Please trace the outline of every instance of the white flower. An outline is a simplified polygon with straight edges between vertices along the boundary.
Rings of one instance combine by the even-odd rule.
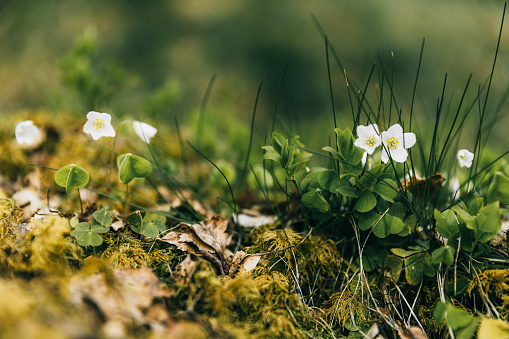
[[[39,128],[34,125],[33,121],[29,120],[18,123],[15,128],[15,134],[18,144],[23,145],[31,146],[36,144],[40,144],[42,140],[42,133]]]
[[[92,111],[87,114],[88,120],[84,126],[83,129],[84,132],[90,134],[94,140],[97,140],[103,136],[111,137],[115,137],[115,131],[111,124],[111,116],[107,113],[100,113]]]
[[[380,135],[377,124],[371,124],[367,126],[361,125],[357,126],[357,133],[358,137],[355,141],[354,145],[363,149],[369,154],[373,154],[374,150],[381,144]]]
[[[144,142],[149,143],[150,143],[151,138],[153,138],[157,132],[156,128],[146,123],[137,121],[133,121],[132,124],[134,131]]]
[[[388,131],[384,131],[381,136],[383,147],[381,159],[383,163],[387,163],[391,157],[394,161],[402,163],[406,161],[408,154],[407,149],[415,145],[416,141],[416,137],[414,133],[403,133],[403,128],[399,124],[395,124],[388,129]]]
[[[457,156],[458,161],[461,167],[465,167],[469,168],[471,167],[474,156],[474,154],[470,152],[466,149],[462,149],[458,151]]]

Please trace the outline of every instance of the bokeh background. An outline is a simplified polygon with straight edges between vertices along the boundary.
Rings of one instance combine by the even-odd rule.
[[[394,88],[398,95],[398,102],[405,112],[409,108],[422,40],[426,40],[414,113],[424,121],[434,115],[437,100],[441,94],[444,76],[448,73],[446,97],[450,105],[460,96],[469,74],[473,72],[471,97],[475,96],[478,85],[486,80],[491,70],[503,9],[503,1],[436,0],[422,1],[391,0],[387,1],[305,0],[220,0],[112,0],[108,1],[90,0],[2,0],[0,4],[0,109],[2,114],[41,107],[83,115],[90,110],[108,110],[118,116],[129,115],[150,116],[152,120],[172,122],[175,115],[183,122],[198,111],[210,80],[216,74],[207,109],[207,117],[228,117],[246,124],[248,130],[259,83],[263,83],[257,114],[256,129],[268,134],[283,72],[287,68],[278,107],[285,124],[306,140],[323,146],[331,130],[332,121],[324,42],[313,21],[313,15],[321,25],[338,54],[349,76],[363,87],[373,64],[382,61],[389,69],[393,64]],[[89,107],[77,98],[76,93],[62,82],[62,60],[86,34],[96,40],[95,62],[111,62],[124,70],[121,89],[97,107]],[[503,35],[492,92],[492,105],[497,106],[509,82],[509,32]],[[331,59],[331,67],[336,109],[340,122],[351,125],[351,114],[342,71]],[[493,131],[493,139],[506,143],[508,139],[504,126],[509,126],[503,113],[500,124]],[[368,95],[375,96],[374,85]],[[379,80],[377,72],[371,84]]]

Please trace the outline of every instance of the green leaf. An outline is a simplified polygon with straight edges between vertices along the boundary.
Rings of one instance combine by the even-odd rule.
[[[434,215],[436,222],[437,227],[437,231],[445,238],[450,239],[457,238],[459,233],[459,229],[458,222],[455,215],[453,211],[447,210],[442,213],[436,209],[434,211]]]
[[[405,274],[407,282],[411,285],[416,285],[420,283],[426,271],[430,269],[431,265],[430,260],[430,255],[426,253],[419,253],[408,257],[404,259],[405,265]]]
[[[453,331],[457,339],[471,339],[474,335],[477,329],[478,325],[478,319],[466,311],[462,309],[454,307],[450,307],[446,314],[446,323]]]
[[[445,319],[447,312],[452,306],[443,302],[439,301],[436,306],[433,313],[433,316],[435,320],[435,326],[438,327],[445,321]]]
[[[498,171],[495,175],[493,180],[489,187],[487,197],[488,202],[500,201],[504,205],[509,205],[509,177]]]
[[[149,161],[141,157],[134,155],[130,153],[125,153],[127,154],[122,154],[117,157],[117,166],[119,170],[119,180],[125,184],[127,184],[132,181],[136,177],[147,177],[151,175],[152,171],[152,166]]]
[[[106,208],[101,208],[103,209],[98,210],[93,213],[94,220],[96,221],[103,226],[110,226],[112,223],[112,216],[110,211]]]
[[[380,182],[373,187],[373,192],[377,193],[378,194],[384,199],[392,203],[394,202],[394,197],[395,199],[398,193],[398,192],[396,183],[392,180],[387,178],[384,182]]]
[[[268,160],[272,160],[279,164],[281,166],[283,166],[283,162],[281,157],[278,153],[274,151],[269,151],[271,152],[267,152],[263,155],[263,159]]]
[[[97,221],[93,220],[92,224],[91,225],[91,232],[96,233],[105,233],[109,231],[110,229],[109,227],[105,227],[98,223]]]
[[[475,237],[478,242],[484,243],[494,238],[498,234],[500,230],[502,225],[501,216],[505,210],[499,208],[499,203],[497,200],[496,202],[489,204],[482,208],[481,208],[477,217],[477,223],[478,229],[474,231]]]
[[[371,184],[380,179],[380,177],[382,174],[384,169],[384,165],[380,164],[381,165],[374,166],[373,168],[366,172],[364,174],[360,179],[359,182],[359,187],[362,188],[366,187]]]
[[[342,156],[344,160],[348,160],[353,152],[354,147],[354,142],[355,140],[349,128],[347,128],[344,131],[338,128],[335,129],[337,136],[337,144],[339,152]]]
[[[83,188],[88,184],[89,180],[89,176],[87,172],[83,169],[75,164],[72,164],[61,168],[55,173],[54,178],[56,184],[60,186],[65,188],[67,194],[73,188]]]
[[[469,285],[470,281],[467,276],[463,276],[461,277],[455,281],[454,280],[450,282],[447,286],[447,295],[452,297],[456,297],[460,295],[465,291],[466,291]]]
[[[143,211],[135,211],[126,216],[126,220],[129,225],[136,227],[138,227],[142,225],[143,219],[146,213]]]
[[[144,221],[151,222],[157,227],[160,232],[166,231],[167,229],[166,224],[165,226],[166,221],[166,217],[162,215],[155,213],[150,212],[146,214],[146,215],[143,219]]]
[[[405,208],[403,204],[404,203],[398,202],[391,205],[389,210],[388,213],[390,215],[398,218],[402,220],[404,219],[405,215]]]
[[[433,251],[432,256],[432,263],[435,264],[443,263],[446,265],[452,265],[454,262],[454,254],[455,250],[451,246],[445,245],[447,246],[440,247]]]
[[[280,134],[276,132],[273,132],[272,135],[271,142],[272,146],[277,153],[280,154],[282,153],[283,145],[286,143],[288,143],[288,140]]]
[[[421,251],[412,250],[410,251],[399,248],[393,248],[389,250],[395,255],[399,257],[405,258],[420,252]]]
[[[76,225],[74,230],[69,234],[72,236],[77,237],[90,231],[90,224],[89,226],[88,222],[81,222]]]
[[[362,213],[359,218],[358,226],[361,230],[365,231],[369,229],[375,225],[379,218],[379,216],[375,211],[370,211],[366,213]]]
[[[482,197],[477,197],[479,198],[474,199],[471,204],[469,210],[468,209],[469,214],[473,216],[478,214],[481,208],[484,206]]]
[[[457,205],[456,205],[451,208],[457,215],[460,220],[465,223],[466,227],[474,231],[477,230],[477,223],[475,217],[471,216],[468,212],[464,210]]]
[[[363,213],[367,212],[371,210],[375,207],[377,202],[376,198],[372,192],[368,191],[366,191],[357,201],[354,208],[357,211]]]
[[[341,194],[347,197],[358,198],[358,190],[357,188],[350,185],[346,186],[345,184],[345,186],[341,186],[336,189],[336,192]]]
[[[384,265],[385,267],[390,269],[393,280],[396,284],[398,281],[403,268],[403,259],[400,258],[396,256],[390,255],[388,255],[385,259]]]
[[[319,210],[327,212],[329,209],[329,205],[327,202],[319,192],[319,191],[314,190],[316,191],[311,191],[306,193],[303,195],[301,200],[304,205],[308,207],[315,208]]]
[[[76,238],[77,244],[83,247],[94,246],[94,247],[99,246],[103,243],[103,239],[102,238],[99,234],[92,232],[85,232],[87,233],[81,235]]]
[[[135,232],[144,236],[154,238],[158,236],[160,232],[158,228],[154,223],[155,222],[143,222],[143,226],[142,227],[138,227],[131,225],[130,228]]]
[[[71,218],[70,222],[70,226],[73,228],[77,227],[76,226],[79,222],[79,218],[76,214],[73,218]]]
[[[341,186],[341,182],[340,175],[335,171],[330,169],[328,170],[321,171],[318,178],[320,186],[325,190],[329,191],[330,192],[335,192],[337,188]]]
[[[383,218],[373,227],[373,234],[379,238],[384,238],[391,234],[397,234],[403,230],[405,226],[402,220],[396,217],[392,216],[386,213]]]

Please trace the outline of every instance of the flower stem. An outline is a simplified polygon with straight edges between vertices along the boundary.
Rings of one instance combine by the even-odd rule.
[[[127,200],[128,198],[128,184],[126,184],[125,196],[124,207],[124,214],[127,218],[128,210]]]

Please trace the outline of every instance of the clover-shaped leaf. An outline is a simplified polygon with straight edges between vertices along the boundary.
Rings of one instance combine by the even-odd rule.
[[[89,176],[87,171],[80,167],[74,164],[70,164],[72,165],[65,166],[61,168],[55,173],[54,178],[56,184],[60,186],[65,188],[67,194],[73,188],[83,188],[88,184],[89,180]]]
[[[112,223],[112,219],[113,213],[106,208],[101,208],[103,209],[98,210],[93,213],[94,220],[96,221],[103,226],[110,226]]]
[[[108,232],[109,228],[101,226],[101,225],[94,221],[91,226],[86,222],[82,222],[76,225],[74,230],[71,232],[71,236],[75,237],[78,244],[83,247],[94,246],[100,246],[103,242],[103,238],[97,233],[103,233]]]
[[[125,184],[130,183],[134,178],[147,177],[151,175],[152,171],[152,166],[149,161],[141,157],[134,155],[130,153],[125,153],[127,154],[122,154],[117,157],[117,166],[119,170],[119,180]]]
[[[160,231],[159,227],[153,222],[149,222],[143,221],[142,226],[138,227],[132,225],[130,226],[131,230],[139,234],[143,235],[147,237],[155,238],[159,235]]]
[[[146,213],[143,211],[135,211],[127,215],[126,220],[128,224],[135,227],[139,227],[141,226]]]

